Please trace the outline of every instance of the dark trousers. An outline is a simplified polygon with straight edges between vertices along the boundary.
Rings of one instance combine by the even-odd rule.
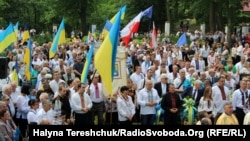
[[[22,140],[24,136],[25,138],[26,136],[27,131],[28,123],[27,119],[23,119],[19,118],[20,119],[17,119],[18,124],[16,125],[19,126],[20,132],[21,132],[21,136],[18,137],[20,137],[19,140]]]
[[[150,114],[146,115],[141,115],[141,125],[153,125],[155,121],[155,114]]]
[[[204,63],[205,61],[205,66],[208,66],[208,63],[207,58],[203,57]]]
[[[214,117],[213,116],[210,118],[213,125],[214,125]],[[208,114],[212,114],[212,111],[208,112],[206,113]]]
[[[86,113],[75,113],[75,125],[91,125],[92,124],[91,117],[90,113],[88,112]]]
[[[122,125],[132,125],[132,122],[128,120],[124,121],[119,121],[119,124]]]
[[[241,56],[239,55],[237,55],[235,60],[236,62],[234,63],[240,62],[241,58]]]
[[[232,57],[233,62],[234,66],[237,62],[236,57]]]
[[[179,113],[172,113],[168,112],[164,114],[164,118],[165,116],[164,121],[164,125],[180,125],[181,124],[180,115]]]
[[[245,117],[245,113],[242,108],[240,108],[236,107],[235,114],[238,120],[239,124],[239,125],[243,125],[244,117]]]
[[[103,115],[105,111],[105,107],[104,102],[96,103],[93,102],[93,106],[91,110],[92,116],[92,121],[94,124],[96,114],[97,115],[98,123],[96,124],[100,125],[103,125],[104,123],[104,118],[103,116],[105,115]]]
[[[118,112],[106,112],[105,117],[105,124],[110,125],[117,125],[118,123]]]
[[[133,122],[135,122],[140,123],[141,121],[140,109],[140,105],[139,104],[137,108],[136,106],[135,113],[135,115],[133,117]]]

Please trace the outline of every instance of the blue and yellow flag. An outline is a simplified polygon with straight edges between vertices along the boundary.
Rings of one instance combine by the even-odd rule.
[[[19,85],[18,81],[19,83],[18,74],[18,57],[16,57],[15,65],[13,71],[12,70],[11,81],[17,82],[16,83],[17,87]]]
[[[86,59],[83,70],[81,76],[81,82],[85,84],[86,84],[88,74],[89,70],[90,64],[91,63],[94,50],[94,43],[92,43],[90,47],[89,51],[86,57]]]
[[[25,24],[22,37],[22,41],[23,43],[27,41],[30,37],[29,29],[27,24]]]
[[[64,20],[63,18],[61,22],[58,30],[55,37],[54,37],[52,45],[49,52],[49,58],[53,58],[56,52],[57,52],[58,46],[59,45],[60,45],[66,42],[65,33]]]
[[[13,28],[14,28],[14,31],[16,35],[16,38],[18,38],[18,34],[19,22],[17,22]]]
[[[24,56],[25,70],[25,72],[26,80],[30,81],[31,79],[31,74],[32,68],[31,64],[32,60],[31,57],[32,59],[32,43],[31,38],[29,38],[27,47],[26,48]]]
[[[0,53],[4,51],[8,46],[17,41],[17,40],[14,30],[12,23],[10,23],[8,27],[0,34]]]
[[[115,21],[116,16],[117,18],[118,13],[116,13],[116,15],[112,17],[110,21],[108,19],[106,22],[104,26],[104,28],[101,35],[102,35],[103,39],[106,37],[111,28]],[[126,5],[124,6],[123,6],[119,12],[121,12],[121,20],[123,20],[125,16],[126,9]]]
[[[96,67],[97,71],[100,75],[103,83],[108,93],[111,95],[113,94],[112,89],[112,84],[114,72],[114,67],[116,59],[116,54],[118,43],[119,33],[120,29],[121,11],[122,10],[120,10],[117,15],[115,21],[110,30],[110,31],[107,36],[104,40],[100,47],[97,51],[94,58],[94,66]]]

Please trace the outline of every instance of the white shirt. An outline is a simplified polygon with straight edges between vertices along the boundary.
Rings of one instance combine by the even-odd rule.
[[[236,50],[238,52],[236,54],[240,56],[243,55],[243,46],[241,45],[239,45]]]
[[[242,92],[244,95],[244,101],[245,99],[244,104],[247,102],[246,93],[249,97],[249,91],[247,90],[244,91],[240,89],[238,89],[234,91],[233,94],[232,100],[233,110],[236,110],[237,106],[239,108],[243,108],[242,101]]]
[[[229,97],[229,93],[230,93],[229,89],[225,86],[224,87],[225,94],[226,96],[226,100],[223,100],[222,97],[221,91],[217,85],[215,86],[213,86],[212,89],[212,97],[214,101],[216,109],[215,110],[216,113],[222,113],[224,112],[224,108],[222,107],[224,107],[224,103],[229,101],[230,100]]]
[[[193,66],[194,66],[195,70],[195,72],[200,72],[204,71],[205,67],[205,64],[200,60],[198,60],[198,63],[199,69],[196,69],[196,61],[194,59],[192,60],[190,65]]]
[[[177,77],[175,78],[174,79],[174,75],[173,72],[166,74],[168,75],[168,79],[169,83],[173,83],[176,78],[179,78],[180,77],[178,72],[177,74]]]
[[[210,48],[208,46],[207,48],[203,47],[200,51],[200,55],[204,58],[207,58],[210,52]]]
[[[45,112],[46,111],[42,108],[37,112],[36,117],[36,121],[39,125],[41,123],[42,119],[47,118],[50,122],[52,125],[54,118],[54,112],[51,108],[49,111]]]
[[[250,112],[248,112],[245,116],[244,118],[243,125],[250,125]]]
[[[37,111],[32,109],[32,110],[29,111],[27,115],[28,124],[30,124],[32,122],[37,122],[36,117]]]
[[[99,103],[104,101],[104,97],[102,88],[102,84],[100,83],[96,84],[98,85],[99,94],[99,98],[96,98],[95,86],[92,82],[89,89],[90,89],[90,97],[92,101],[92,102]]]
[[[32,60],[32,64],[34,65],[41,66],[43,62],[44,61],[41,61],[38,57],[36,61],[34,60]]]
[[[159,95],[158,94],[156,90],[157,89],[152,88],[149,92],[146,88],[143,88],[139,93],[137,99],[138,104],[141,106],[140,113],[141,115],[154,114],[156,113],[156,109],[155,106],[147,106],[146,104],[151,100],[156,103],[159,103],[160,101]]]
[[[28,96],[27,95],[23,96],[24,95],[20,95],[17,97],[17,101],[16,103],[17,107],[16,118],[20,118],[22,115],[22,119],[27,119],[27,115],[30,110],[30,108],[28,104],[29,99],[30,100]]]
[[[240,62],[236,63],[235,66],[237,71],[241,71],[243,69],[244,65]]]
[[[167,92],[166,88],[167,86],[165,85],[167,84],[161,83],[162,92],[162,96],[166,94]]]
[[[184,82],[182,83],[183,80],[182,81],[180,77],[176,78],[173,83],[176,89],[183,90],[183,84],[184,84]],[[185,80],[184,81],[185,81]],[[182,83],[182,84],[181,83]],[[180,86],[181,85],[181,86]]]
[[[139,74],[135,72],[130,76],[130,78],[133,82],[134,83],[137,85],[137,90],[141,89],[139,88],[141,80],[145,79],[144,78],[144,77],[143,73],[139,73]]]
[[[148,60],[144,60],[146,61],[143,61],[141,65],[143,75],[144,74],[145,75],[148,69],[149,68],[150,68],[152,62]]]
[[[81,113],[82,114],[87,113],[83,111],[82,110],[83,107],[82,107],[80,94],[78,92],[74,94],[73,94],[71,99],[72,109],[74,111],[77,113]],[[82,94],[84,95],[84,103],[85,107],[88,107],[86,108],[91,109],[93,105],[89,95],[86,93]]]
[[[125,117],[129,116],[133,116],[135,113],[135,106],[133,102],[131,97],[129,95],[127,100],[125,100],[120,94],[117,98],[117,104],[118,116],[118,120],[121,121],[125,121],[129,120]]]
[[[12,92],[11,95],[10,95],[13,102],[16,103],[16,101],[19,94],[20,96],[21,90],[20,86],[17,86],[15,92]]]
[[[61,79],[60,78],[58,82],[55,80],[50,81],[49,84],[54,93],[56,93],[59,89],[59,84],[62,82],[66,83],[65,82],[65,81]]]

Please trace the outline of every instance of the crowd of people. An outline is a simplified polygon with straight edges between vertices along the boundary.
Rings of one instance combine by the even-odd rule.
[[[29,124],[42,125],[143,125],[156,125],[161,122],[165,125],[181,125],[185,124],[194,125],[242,125],[250,124],[249,114],[250,102],[249,103],[250,77],[246,75],[250,73],[250,51],[248,42],[243,42],[238,39],[232,46],[223,39],[217,39],[225,36],[209,36],[201,39],[197,31],[197,35],[191,38],[191,44],[187,44],[183,46],[178,46],[170,41],[167,36],[161,40],[158,39],[158,47],[153,48],[149,46],[147,37],[139,44],[133,40],[126,49],[126,66],[127,78],[127,83],[122,85],[118,91],[110,96],[105,96],[103,90],[103,86],[100,75],[96,71],[92,60],[90,68],[87,85],[80,82],[81,75],[90,44],[79,39],[59,46],[57,52],[53,58],[48,58],[49,50],[51,46],[51,42],[40,45],[34,41],[32,47],[32,65],[31,80],[26,82],[25,71],[25,65],[23,61],[26,44],[14,44],[13,49],[7,50],[8,66],[8,77],[0,82],[2,89],[0,105],[0,124],[1,136],[8,140],[12,140],[16,128],[19,127],[23,138],[27,132],[27,128]],[[191,119],[185,116],[183,103],[187,100],[191,100],[191,108],[198,110],[193,113],[196,119]],[[18,62],[18,70],[19,82],[12,81],[11,77],[17,58]],[[93,42],[101,42],[98,40],[93,38]],[[121,40],[120,46],[124,47]],[[219,37],[214,40],[213,37]]]

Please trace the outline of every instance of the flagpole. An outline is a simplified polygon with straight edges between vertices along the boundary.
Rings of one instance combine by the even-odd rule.
[[[111,105],[110,110],[111,108],[110,115],[110,125],[112,125],[112,110],[113,112],[112,107],[113,107],[112,100],[112,95],[110,98],[110,103]]]
[[[97,71],[96,69],[95,69],[92,75],[91,82],[90,80],[88,90],[90,89],[90,85],[92,82]]]
[[[150,32],[151,23],[151,19],[150,17],[149,22],[148,31]]]

